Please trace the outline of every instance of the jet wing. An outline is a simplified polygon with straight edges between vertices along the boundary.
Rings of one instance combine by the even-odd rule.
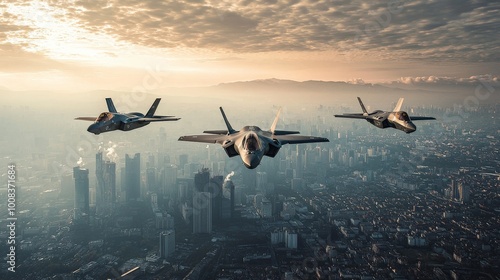
[[[191,135],[189,136],[183,136],[179,137],[178,141],[188,141],[193,142],[212,143],[217,143],[222,144],[226,139],[227,141],[227,136],[225,135]]]
[[[151,122],[168,121],[176,121],[180,119],[181,118],[169,117],[164,117],[160,118],[152,117],[142,117],[144,118],[140,118],[136,121],[141,122]]]
[[[417,116],[410,116],[410,118],[412,121],[419,120],[435,120],[435,118],[433,117]]]
[[[338,115],[334,115],[335,117],[346,118],[353,118],[362,119],[366,119],[367,116],[366,115],[359,113],[361,114],[346,114]]]
[[[96,117],[78,117],[74,119],[76,120],[80,120],[89,121],[93,121],[93,123],[96,119]]]
[[[279,140],[282,144],[294,144],[305,143],[324,142],[329,142],[328,138],[310,136],[290,135],[275,135],[275,139]]]

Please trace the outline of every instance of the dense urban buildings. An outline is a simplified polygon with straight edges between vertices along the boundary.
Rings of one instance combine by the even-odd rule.
[[[330,143],[284,146],[276,158],[264,158],[257,170],[246,170],[235,158],[227,158],[222,149],[192,148],[189,157],[180,145],[172,149],[157,142],[166,140],[162,129],[145,144],[124,142],[118,145],[119,154],[112,161],[105,152],[89,153],[84,166],[49,173],[44,156],[28,155],[19,165],[31,164],[30,178],[22,182],[18,216],[19,279],[116,279],[125,274],[138,279],[497,279],[500,272],[500,202],[497,191],[500,186],[499,163],[498,106],[487,106],[462,122],[420,123],[417,131],[410,135],[395,131],[385,131],[354,121],[330,123],[333,108],[318,108],[318,115],[310,119],[286,123],[289,130],[310,127],[311,133],[330,138]],[[418,108],[417,112],[438,117],[454,113],[454,109]],[[7,233],[4,228],[0,233],[5,238]]]

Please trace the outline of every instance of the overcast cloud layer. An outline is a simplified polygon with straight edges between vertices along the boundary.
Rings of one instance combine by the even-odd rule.
[[[198,1],[194,0],[174,1],[136,0],[122,1],[103,0],[99,1],[78,1],[72,4],[58,3],[53,4],[70,12],[67,16],[77,20],[81,26],[95,32],[105,32],[125,41],[136,44],[162,48],[184,47],[197,48],[226,49],[235,52],[247,52],[319,50],[337,50],[344,51],[359,50],[382,51],[380,59],[391,59],[391,54],[413,59],[484,61],[500,61],[500,48],[498,32],[500,28],[500,2],[485,0],[468,1],[464,0],[443,0],[435,1],[415,0],[361,1],[339,0],[325,1],[299,0],[279,1],[275,0],[247,1]],[[9,28],[25,28],[19,26]]]
[[[96,33],[104,32],[135,44],[164,48],[180,47],[225,49],[237,52],[253,52],[299,50],[382,50],[417,59],[461,60],[478,61],[498,61],[500,57],[498,30],[500,30],[500,2],[484,0],[469,1],[463,0],[426,1],[422,0],[355,1],[345,0],[324,1],[302,0],[276,1],[202,1],[190,0],[178,1],[134,0],[124,1],[103,0],[99,1],[53,2],[52,6],[67,10],[66,18],[76,19],[81,26]],[[3,12],[1,26],[0,40],[5,40],[7,32],[21,34],[32,27],[12,24],[14,15]]]
[[[395,80],[398,76],[422,76],[465,77],[488,74],[498,76],[498,66],[500,62],[500,2],[485,0],[380,0],[373,1],[347,0],[316,1],[312,0],[238,0],[234,1],[198,0],[162,1],[153,0],[41,1],[0,1],[0,73],[59,71],[57,75],[47,73],[38,80],[51,85],[51,77],[78,79],[89,85],[101,76],[87,78],[87,73],[108,72],[104,67],[120,67],[120,71],[165,65],[178,77],[191,73],[178,83],[204,78],[215,83],[225,80],[216,78],[229,73],[226,80],[269,78],[312,79],[342,79]],[[21,78],[12,75],[2,81],[20,84]],[[110,79],[103,76],[102,83]],[[261,73],[251,76],[246,73]],[[419,79],[407,78],[414,82]]]

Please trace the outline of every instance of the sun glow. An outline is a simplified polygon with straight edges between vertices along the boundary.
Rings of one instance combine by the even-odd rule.
[[[132,44],[121,42],[109,35],[104,33],[95,33],[81,27],[79,21],[68,16],[68,11],[59,8],[55,8],[46,3],[38,1],[34,1],[24,5],[8,4],[6,12],[11,15],[11,23],[15,25],[26,27],[21,31],[13,31],[7,32],[7,38],[6,42],[22,46],[25,51],[36,53],[40,53],[52,59],[59,60],[68,60],[86,62],[90,63],[99,61],[99,63],[121,64],[119,57],[121,51],[135,48]]]

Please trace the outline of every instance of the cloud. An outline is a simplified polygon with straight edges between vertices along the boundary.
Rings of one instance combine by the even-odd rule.
[[[410,84],[414,85],[421,84],[430,84],[453,85],[473,85],[481,83],[489,84],[494,85],[500,85],[500,77],[496,76],[488,75],[479,75],[475,76],[471,76],[466,78],[452,77],[425,76],[419,77],[401,77],[399,81],[393,83],[398,83],[410,85]]]
[[[334,0],[326,1],[302,0],[219,0],[191,0],[169,1],[140,0],[99,0],[95,1],[67,1],[33,2],[11,1],[1,6],[6,8],[0,18],[0,71],[25,72],[86,67],[84,59],[95,63],[122,62],[143,51],[149,56],[154,48],[163,53],[181,54],[191,62],[229,62],[234,59],[248,60],[256,57],[262,53],[273,52],[273,59],[284,54],[289,56],[280,61],[298,58],[302,55],[312,53],[329,55],[329,59],[354,60],[365,63],[384,61],[383,67],[402,61],[467,63],[472,62],[500,62],[500,41],[497,33],[500,28],[500,2],[484,0],[467,1],[463,0],[449,1],[399,0],[365,1]],[[425,68],[426,72],[398,73],[390,79],[395,79],[401,75],[420,75],[439,74]],[[34,10],[39,7],[37,16],[28,16],[18,8],[27,6]],[[253,63],[274,72],[280,64],[279,60],[273,65],[262,63]],[[331,74],[333,67],[324,58],[319,60]],[[363,77],[367,82],[371,79],[362,73],[357,73],[355,77]],[[493,73],[486,71],[468,71],[466,75],[473,73]],[[175,69],[172,61],[181,57],[172,55],[173,60],[168,62]],[[56,24],[58,32],[49,32]],[[73,73],[80,74],[79,69],[73,69]],[[200,55],[190,57],[192,51]],[[463,75],[455,72],[448,75]]]
[[[240,53],[249,53],[273,51],[294,51],[337,50],[344,52],[359,50],[368,53],[380,53],[378,59],[412,59],[476,61],[500,61],[500,55],[497,31],[500,27],[500,20],[497,15],[500,10],[500,3],[486,0],[468,1],[464,0],[454,1],[395,0],[379,1],[350,1],[346,0],[326,1],[297,0],[291,1],[208,1],[186,1],[101,0],[92,2],[77,1],[70,5],[65,2],[54,2],[56,7],[67,10],[66,16],[76,19],[80,26],[95,33],[104,32],[120,40],[155,48],[196,48],[224,50]]]

